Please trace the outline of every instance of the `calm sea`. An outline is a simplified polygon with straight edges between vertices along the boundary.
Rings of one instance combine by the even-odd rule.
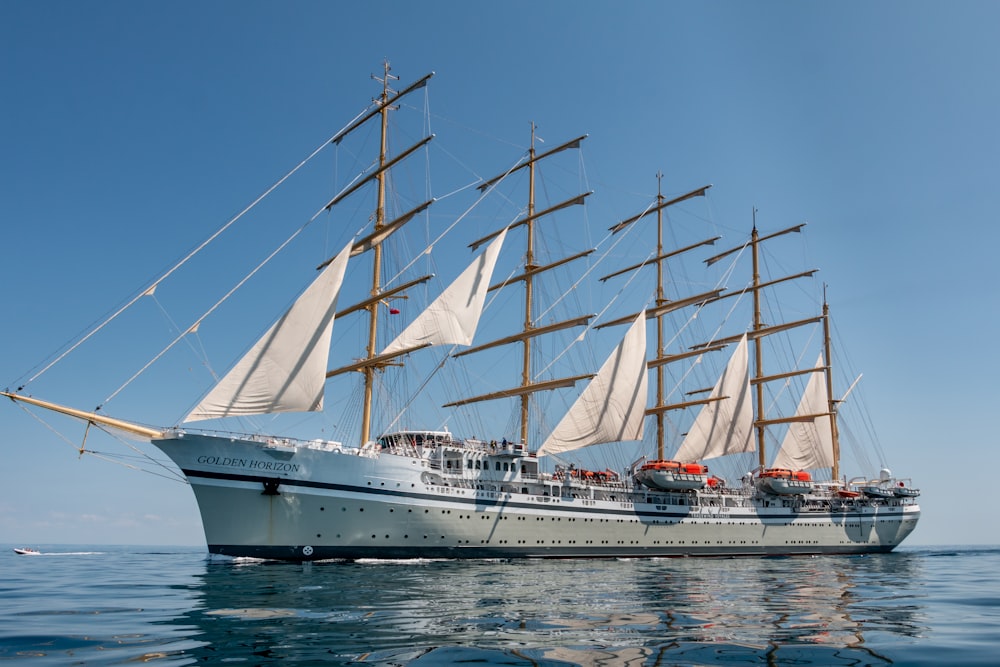
[[[429,666],[463,664],[518,666],[611,665],[996,665],[1000,659],[1000,548],[907,548],[893,554],[861,557],[824,557],[576,561],[427,561],[294,564],[213,560],[200,549],[131,547],[41,547],[42,556],[18,556],[8,545],[0,556],[0,662],[22,665],[237,664]]]

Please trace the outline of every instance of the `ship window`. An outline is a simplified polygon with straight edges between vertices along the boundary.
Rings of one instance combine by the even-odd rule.
[[[496,463],[496,470],[499,471],[501,470],[501,464],[498,460]]]
[[[468,459],[467,463],[467,467],[468,469],[472,469],[473,465],[472,459]]]
[[[477,470],[481,468],[481,464],[480,460],[477,459],[475,462],[475,469],[477,469]]]

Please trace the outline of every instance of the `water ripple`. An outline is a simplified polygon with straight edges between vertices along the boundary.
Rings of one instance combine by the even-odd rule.
[[[1000,567],[1000,550],[915,550],[880,556],[761,559],[682,559],[586,561],[438,561],[289,564],[208,559],[196,550],[139,554],[125,549],[75,558],[8,559],[0,617],[0,660],[35,665],[158,663],[163,665],[209,663],[425,666],[473,663],[492,665],[788,665],[993,664],[995,647],[1000,644]]]

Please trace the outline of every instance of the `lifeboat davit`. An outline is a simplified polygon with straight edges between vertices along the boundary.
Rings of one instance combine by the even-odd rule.
[[[708,467],[698,463],[684,463],[668,460],[647,461],[635,474],[636,479],[642,484],[652,489],[670,491],[703,489],[708,482]]]
[[[759,486],[764,490],[779,495],[802,495],[812,491],[811,475],[805,471],[795,471],[779,468],[769,468],[759,474]]]

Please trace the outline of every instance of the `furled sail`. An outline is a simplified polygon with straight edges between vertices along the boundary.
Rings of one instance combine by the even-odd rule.
[[[829,411],[829,401],[823,372],[816,371],[812,373],[795,413],[796,417],[815,416],[813,420],[791,423],[772,466],[773,467],[795,470],[802,470],[833,467],[833,441]],[[815,368],[823,368],[823,356],[819,355]]]
[[[753,451],[752,431],[753,419],[749,375],[747,336],[744,334],[721,376],[710,394],[710,401],[703,406],[674,458],[681,461],[692,461],[716,458],[724,455]]]
[[[470,345],[478,325],[496,261],[506,234],[505,229],[492,241],[484,252],[457,278],[394,340],[382,352],[380,356],[410,348],[431,345]]]
[[[646,314],[643,310],[636,318],[628,332],[566,414],[538,450],[538,456],[557,454],[603,443],[642,439],[647,396],[646,337],[645,325]]]
[[[269,329],[253,347],[215,386],[194,410],[185,418],[185,422],[222,417],[302,411],[322,410],[324,386],[337,299],[352,246],[353,240],[335,258],[277,322]]]

